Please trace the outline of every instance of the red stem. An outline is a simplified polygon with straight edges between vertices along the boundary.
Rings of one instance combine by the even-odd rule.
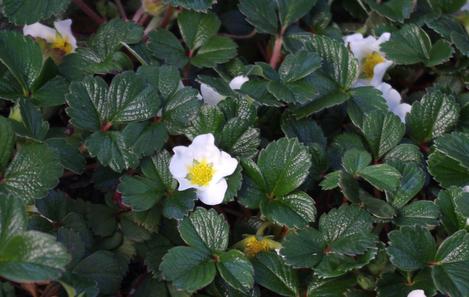
[[[73,3],[79,7],[84,13],[96,23],[99,25],[103,24],[106,21],[102,18],[87,5],[84,1],[85,0],[73,0]]]
[[[275,40],[275,41],[271,58],[270,59],[270,64],[272,67],[272,68],[276,69],[281,59],[281,52],[283,41],[283,35],[278,35]]]
[[[112,126],[112,122],[106,122],[105,124],[101,126],[100,131],[105,132],[109,130]]]
[[[169,23],[174,12],[174,8],[170,5],[169,5],[165,13],[163,20],[161,22],[160,27],[162,28],[166,28]]]

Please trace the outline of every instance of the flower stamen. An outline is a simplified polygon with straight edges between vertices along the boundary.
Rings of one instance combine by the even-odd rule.
[[[204,160],[200,161],[194,160],[193,165],[188,167],[188,171],[187,178],[192,184],[199,186],[207,186],[210,182],[212,179],[214,175],[214,169],[212,164]]]
[[[372,79],[374,74],[374,68],[376,65],[381,63],[385,61],[384,57],[382,56],[377,52],[372,52],[364,57],[362,61],[362,71],[365,77],[369,79]]]

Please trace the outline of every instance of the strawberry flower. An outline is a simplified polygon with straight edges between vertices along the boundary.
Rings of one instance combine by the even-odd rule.
[[[77,47],[77,43],[76,39],[73,35],[71,30],[72,20],[67,18],[66,20],[58,21],[54,22],[54,28],[49,27],[38,22],[23,27],[23,34],[26,36],[31,36],[35,38],[39,38],[45,41],[51,48],[59,51],[66,55],[74,52]]]

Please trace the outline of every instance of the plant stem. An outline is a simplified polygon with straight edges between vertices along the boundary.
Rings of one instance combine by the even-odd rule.
[[[281,52],[283,43],[283,37],[285,30],[285,28],[282,28],[281,31],[276,37],[273,49],[272,55],[270,59],[270,64],[272,67],[272,68],[276,69],[281,60],[282,54]]]
[[[121,0],[115,0],[115,3],[120,14],[125,21],[128,21],[128,18],[126,14],[125,9],[123,5]]]
[[[112,126],[112,122],[106,122],[105,124],[101,126],[100,130],[103,132],[105,132],[109,130]]]
[[[144,12],[144,10],[143,6],[141,7],[137,10],[132,18],[132,21],[136,23],[137,23],[139,19],[140,19]]]
[[[162,21],[161,22],[160,27],[162,28],[166,28],[168,25],[174,12],[174,8],[170,5],[168,5],[168,6]]]
[[[103,24],[106,21],[102,18],[87,5],[84,1],[85,0],[73,0],[73,3],[79,7],[83,12],[84,13],[96,23],[99,25]]]

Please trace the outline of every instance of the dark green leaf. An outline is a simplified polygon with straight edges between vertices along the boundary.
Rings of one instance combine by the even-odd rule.
[[[5,117],[0,117],[0,170],[3,170],[9,161],[12,155],[15,144],[15,134],[11,125],[9,121]]]
[[[70,3],[70,0],[6,0],[2,2],[3,11],[10,21],[14,23],[19,25],[30,24],[37,22],[41,20],[46,19],[64,12]]]
[[[254,270],[252,265],[243,253],[237,250],[229,250],[229,251],[218,254],[219,260],[216,265],[219,272],[222,278],[230,285],[239,291],[246,292],[253,287],[254,283]]]
[[[358,171],[358,175],[365,179],[365,180],[371,184],[376,188],[380,190],[393,191],[398,187],[401,179],[401,175],[398,170],[391,166],[386,164],[377,164],[379,165],[374,165],[366,167]]]
[[[212,13],[199,13],[187,10],[178,15],[178,23],[181,34],[188,48],[192,51],[194,51],[203,45],[212,37],[217,33],[221,25],[220,21],[216,15]]]
[[[225,37],[218,36],[214,36],[208,40],[205,44],[201,46],[196,55],[191,59],[191,63],[195,66],[200,68],[205,67],[214,67],[218,64],[226,63],[231,59],[235,57],[237,52],[237,45],[232,39]]]
[[[255,27],[258,32],[263,33],[267,33],[273,35],[277,34],[279,30],[277,20],[276,4],[275,1],[265,0],[241,0],[239,4],[239,10],[245,15],[248,22]]]

